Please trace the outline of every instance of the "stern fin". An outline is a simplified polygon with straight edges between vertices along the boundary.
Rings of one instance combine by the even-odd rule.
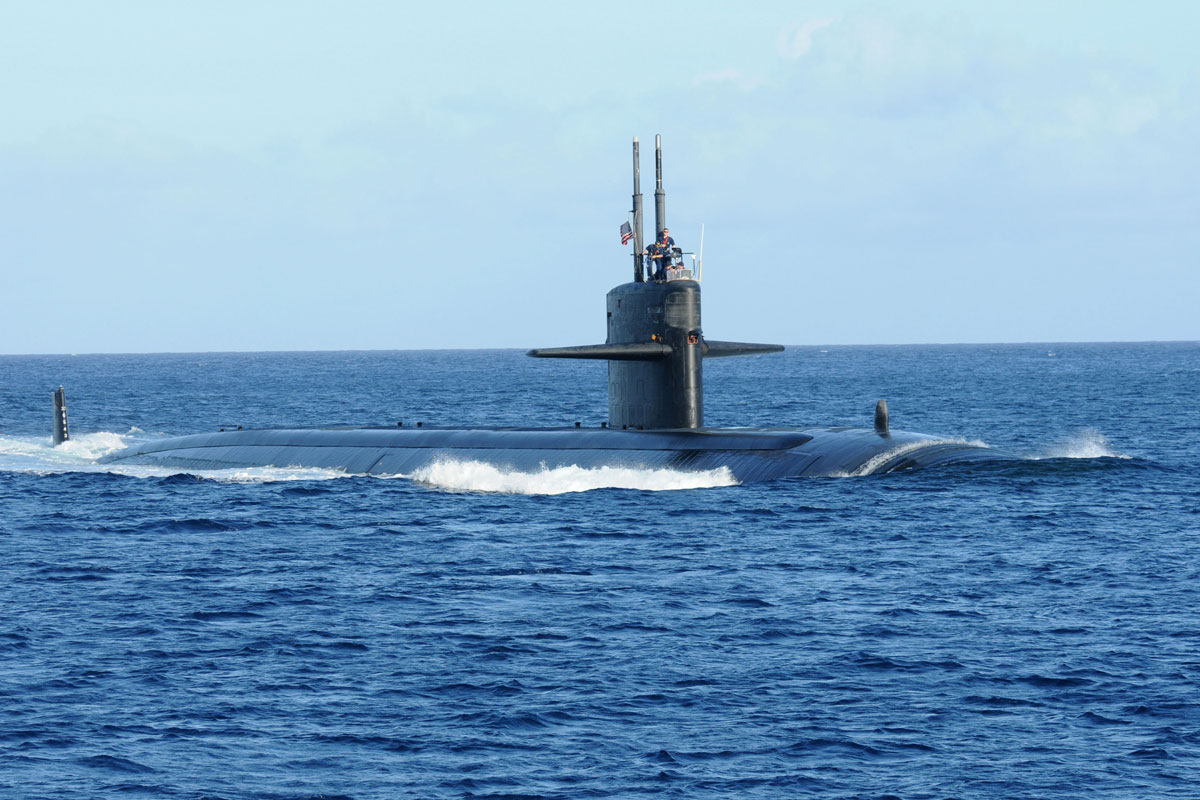
[[[53,394],[54,406],[54,420],[52,436],[54,446],[58,446],[69,439],[64,387],[60,386]]]
[[[880,399],[877,403],[874,416],[874,431],[882,436],[890,436],[889,423],[889,415],[887,403],[886,399]]]

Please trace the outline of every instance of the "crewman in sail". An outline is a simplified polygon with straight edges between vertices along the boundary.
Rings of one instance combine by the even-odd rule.
[[[666,280],[666,270],[674,264],[675,248],[675,241],[669,234],[669,228],[664,228],[659,234],[658,239],[645,251],[650,257],[655,280]]]

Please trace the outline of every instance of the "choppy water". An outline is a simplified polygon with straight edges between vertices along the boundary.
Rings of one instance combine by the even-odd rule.
[[[0,797],[395,798],[764,797],[1200,797],[1200,414],[1200,344],[795,348],[781,355],[706,364],[709,424],[868,424],[875,399],[888,398],[894,428],[974,438],[1028,459],[889,475],[728,486],[728,476],[572,470],[517,475],[455,463],[409,479],[377,479],[311,470],[249,470],[186,474],[144,467],[101,468],[94,459],[130,440],[238,425],[427,422],[471,425],[599,423],[605,412],[603,365],[535,361],[509,351],[0,358]],[[50,391],[66,384],[74,442],[49,448]]]

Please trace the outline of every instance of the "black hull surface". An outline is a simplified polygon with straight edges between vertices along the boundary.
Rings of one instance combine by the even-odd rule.
[[[838,476],[883,473],[953,462],[1007,457],[980,445],[897,430],[885,435],[866,428],[759,428],[659,430],[579,429],[322,428],[231,431],[177,437],[144,443],[104,457],[102,463],[150,465],[187,469],[221,469],[255,467],[301,467],[335,469],[351,474],[408,475],[441,461],[482,462],[504,470],[528,472],[571,466],[593,469],[603,467],[704,471],[727,468],[738,482],[766,481],[791,476]]]

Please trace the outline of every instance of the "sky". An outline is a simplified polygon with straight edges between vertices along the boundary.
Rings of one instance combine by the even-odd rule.
[[[696,250],[704,226],[704,332],[713,339],[820,344],[1197,340],[1200,321],[1200,5],[1190,2],[818,2],[575,4],[559,3],[23,2],[0,0],[0,354],[539,347],[603,342],[605,291],[631,278],[631,260],[617,233],[631,206],[631,140],[640,137],[648,241],[653,235],[653,140],[662,135],[668,225],[681,247]]]

